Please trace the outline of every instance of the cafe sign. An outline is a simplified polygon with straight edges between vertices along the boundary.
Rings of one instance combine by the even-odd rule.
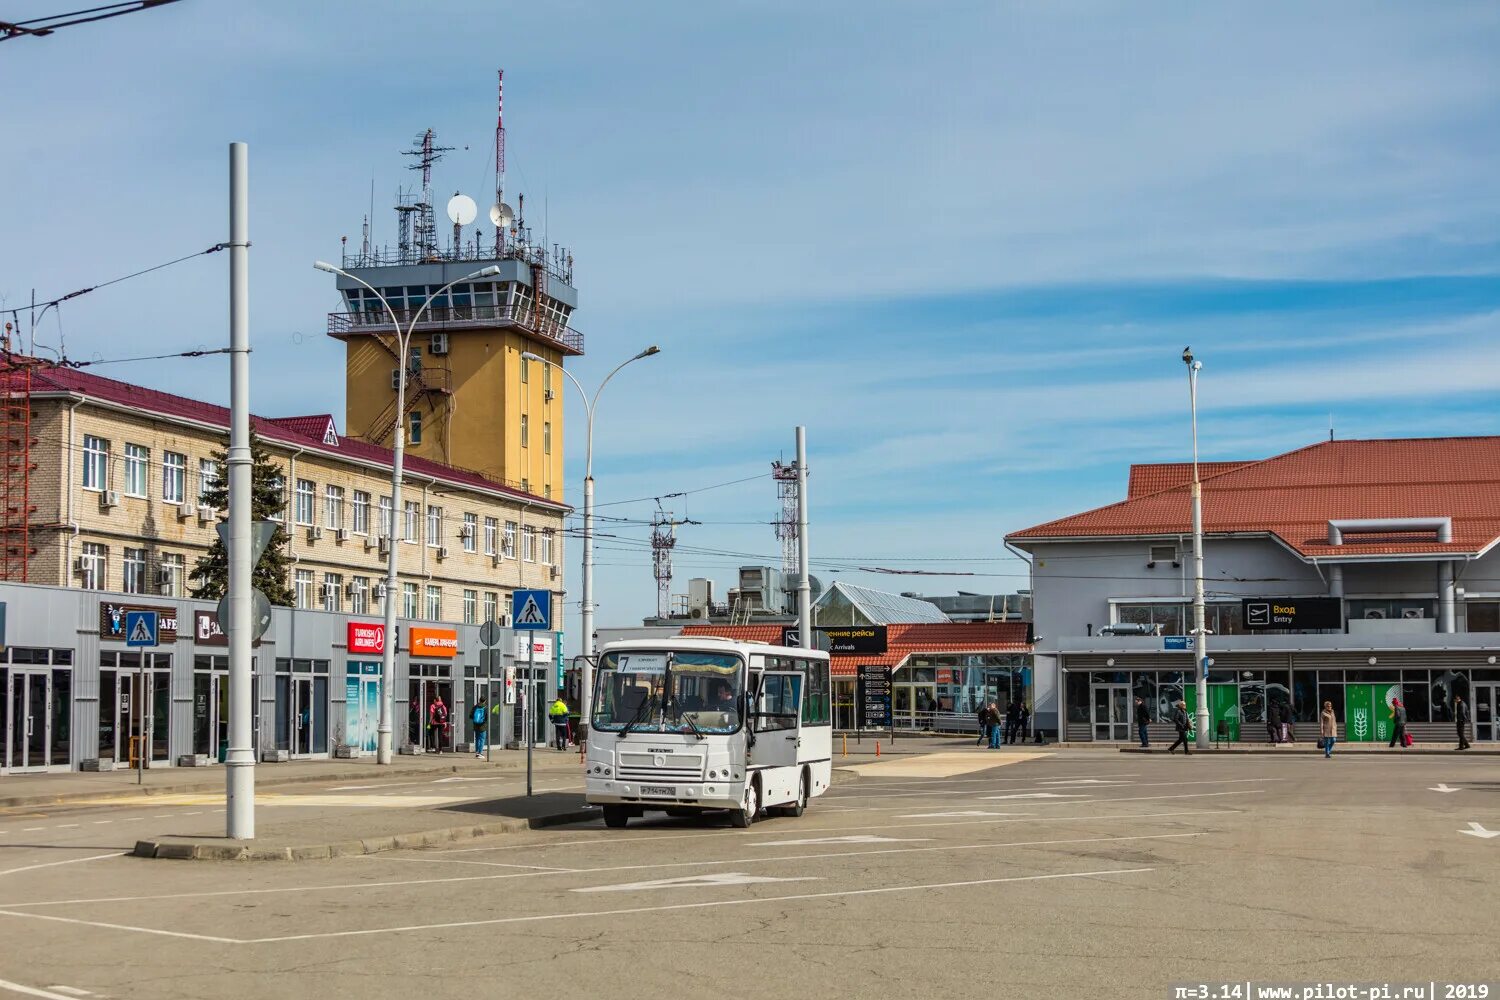
[[[411,656],[424,657],[453,658],[458,652],[457,630],[420,627],[411,627],[409,652]]]
[[[132,611],[156,612],[158,623],[158,642],[163,645],[176,640],[178,628],[178,611],[173,607],[107,602],[100,602],[98,612],[98,632],[101,640],[125,642],[126,638],[126,612]]]

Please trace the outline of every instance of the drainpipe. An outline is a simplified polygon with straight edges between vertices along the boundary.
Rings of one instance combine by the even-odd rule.
[[[70,453],[74,439],[76,409],[85,401],[83,397],[78,397],[71,402],[68,411],[67,441],[69,445],[64,450],[64,459],[67,468],[66,481],[66,527],[71,530],[65,539],[65,556],[61,578],[66,585],[72,573],[74,543],[81,530],[74,509],[74,462]]]
[[[1344,598],[1344,589],[1343,568],[1342,564],[1330,564],[1327,568],[1327,587],[1329,596],[1340,599]]]
[[[1452,561],[1443,561],[1438,564],[1439,617],[1438,624],[1438,633],[1455,633],[1455,583],[1453,565]]]
[[[300,561],[300,556],[296,551],[294,544],[297,526],[295,507],[296,466],[297,458],[305,452],[306,448],[299,448],[289,457],[289,463],[287,485],[291,490],[291,495],[294,502],[290,505],[293,509],[284,513],[284,523],[288,528],[287,533],[288,537],[287,548],[294,567],[294,575],[292,580],[295,606],[295,567]]]

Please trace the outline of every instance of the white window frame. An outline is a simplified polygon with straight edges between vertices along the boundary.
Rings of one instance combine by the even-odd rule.
[[[421,504],[416,501],[404,500],[403,528],[404,528],[402,541],[409,544],[416,544],[420,539],[421,516]]]
[[[544,437],[543,446],[544,454],[550,455],[552,450],[551,445],[551,421],[544,421]]]
[[[209,490],[218,486],[220,472],[218,464],[213,458],[199,458],[199,479],[200,485],[198,497],[198,502],[202,504],[202,495]]]
[[[440,506],[436,505],[427,505],[425,518],[426,534],[426,543],[428,547],[435,548],[442,546],[443,535],[444,509]]]
[[[83,439],[83,464],[81,481],[83,490],[95,492],[104,492],[108,485],[108,467],[110,442],[106,439],[92,435],[84,434]]]
[[[149,480],[150,449],[146,446],[127,442],[124,446],[124,453],[122,465],[122,492],[127,496],[144,498],[148,496]]]
[[[122,552],[122,592],[139,595],[148,593],[147,568],[148,564],[146,548],[123,547]]]
[[[505,558],[516,559],[516,537],[518,526],[515,521],[505,521],[502,552]]]
[[[424,595],[424,619],[430,621],[442,621],[442,586],[435,584],[426,584]]]
[[[187,458],[186,454],[170,451],[162,451],[162,498],[165,503],[180,504],[186,501],[186,480]]]
[[[360,615],[369,613],[369,603],[370,585],[369,578],[364,576],[353,576],[351,584],[351,614]]]
[[[524,413],[520,415],[520,447],[525,448],[529,448],[529,419],[528,415]]]
[[[469,553],[477,552],[477,546],[478,522],[477,515],[471,512],[466,512],[463,516],[463,524],[467,530],[462,539],[462,550]]]
[[[80,559],[82,568],[80,587],[89,590],[106,590],[107,576],[108,546],[102,543],[84,542],[81,547]]]
[[[402,582],[403,613],[402,617],[414,620],[418,619],[419,601],[419,596],[417,584],[413,582]]]
[[[162,596],[182,597],[182,587],[186,561],[184,556],[179,553],[169,553],[161,555],[160,562],[160,568],[168,573],[168,581],[166,585],[168,589]]]
[[[390,539],[394,534],[392,496],[381,496],[378,501],[377,510],[377,534]]]
[[[356,489],[353,493],[352,508],[352,533],[363,536],[368,534],[369,522],[370,493]]]
[[[553,541],[554,535],[551,530],[545,530],[541,532],[540,543],[539,562],[543,565],[549,566],[553,565]]]
[[[534,526],[527,525],[522,528],[522,561],[528,563],[536,563],[536,530]]]
[[[316,510],[316,485],[312,480],[298,479],[295,484],[293,508],[294,524],[301,526],[311,526],[315,524]]]
[[[478,604],[478,590],[465,588],[463,592],[463,598],[462,611],[464,624],[477,624]]]
[[[330,572],[324,572],[323,579],[322,610],[329,612],[340,613],[342,609],[342,591],[343,581],[342,574]]]
[[[309,569],[296,569],[294,573],[294,602],[296,607],[300,609],[311,609],[318,606],[314,601],[315,573]]]
[[[486,591],[483,598],[483,612],[485,617],[484,621],[494,621],[499,620],[499,593]]]
[[[343,527],[343,521],[345,490],[341,487],[330,484],[325,486],[324,526],[327,529],[337,531]]]
[[[488,556],[495,556],[498,550],[499,528],[498,518],[486,517],[484,521],[484,544],[483,553]]]

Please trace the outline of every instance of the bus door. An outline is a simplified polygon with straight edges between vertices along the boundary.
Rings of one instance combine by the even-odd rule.
[[[752,754],[752,764],[761,767],[793,767],[797,764],[801,735],[801,714],[804,677],[799,673],[768,672],[763,673],[754,714],[754,726],[756,740]]]

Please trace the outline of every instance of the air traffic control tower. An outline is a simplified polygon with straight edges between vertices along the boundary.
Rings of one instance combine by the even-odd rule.
[[[423,190],[395,205],[398,238],[395,247],[371,247],[368,220],[358,253],[344,249],[341,268],[379,290],[390,310],[368,289],[342,275],[335,276],[345,309],[328,316],[328,334],[346,345],[346,435],[389,448],[399,427],[404,427],[409,453],[480,474],[536,496],[559,501],[563,498],[563,374],[552,370],[567,357],[583,354],[583,336],[568,325],[577,300],[570,252],[535,243],[524,221],[524,196],[516,213],[499,200],[489,211],[490,228],[471,226],[478,212],[472,199],[457,194],[447,204],[452,233],[440,232],[433,216],[431,166],[442,153],[429,129],[410,150],[423,174]],[[460,282],[428,301],[446,283],[492,266],[500,269],[498,275]],[[405,412],[398,413],[396,385],[402,365],[406,368]],[[391,312],[403,331],[416,320],[404,359]],[[523,351],[542,357],[542,364],[522,358]]]

